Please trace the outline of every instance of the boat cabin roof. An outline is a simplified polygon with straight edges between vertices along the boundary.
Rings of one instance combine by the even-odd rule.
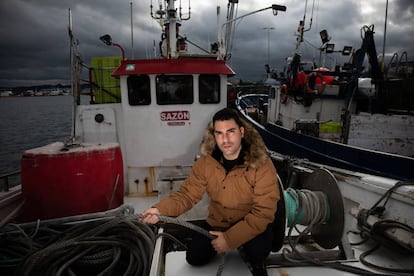
[[[209,59],[144,59],[140,60],[123,60],[120,66],[111,74],[114,76],[148,74],[222,74],[230,76],[236,75],[235,73],[223,60]]]

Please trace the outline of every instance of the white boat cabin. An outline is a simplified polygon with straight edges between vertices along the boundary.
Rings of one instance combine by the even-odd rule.
[[[82,143],[111,142],[119,142],[122,152],[124,168],[125,190],[127,195],[149,196],[155,191],[162,195],[162,189],[168,189],[168,192],[178,187],[188,174],[190,168],[197,156],[204,132],[213,114],[217,111],[227,106],[227,77],[235,74],[223,61],[212,59],[155,59],[151,60],[124,60],[118,68],[113,72],[113,76],[120,78],[121,103],[107,103],[78,106],[76,118],[76,139]]]

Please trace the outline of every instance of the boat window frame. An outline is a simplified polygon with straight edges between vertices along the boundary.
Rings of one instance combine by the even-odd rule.
[[[207,74],[200,74],[199,77],[198,81],[199,91],[199,103],[202,104],[215,104],[220,103],[221,99],[220,97],[221,93],[221,79],[219,75]]]
[[[176,74],[172,75],[167,75],[163,74],[155,76],[155,85],[156,101],[158,105],[163,105],[186,104],[194,104],[194,84],[193,75]],[[170,90],[172,89],[176,90],[173,92]],[[166,86],[164,88],[160,85]],[[177,85],[179,87],[173,87]]]
[[[151,92],[150,77],[145,74],[140,75],[132,75],[127,77],[127,81],[128,101],[129,105],[134,106],[147,105],[151,105]]]

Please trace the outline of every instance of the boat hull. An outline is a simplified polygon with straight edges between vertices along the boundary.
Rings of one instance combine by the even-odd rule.
[[[264,127],[242,112],[244,117],[252,123],[261,135],[268,149],[279,153],[285,155],[308,159],[313,162],[341,168],[349,170],[378,175],[401,180],[405,180],[414,179],[414,158],[374,151],[364,149],[321,139],[291,131],[269,122]]]

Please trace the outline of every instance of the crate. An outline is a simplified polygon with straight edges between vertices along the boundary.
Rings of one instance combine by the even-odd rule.
[[[112,72],[120,65],[122,59],[119,55],[114,57],[93,57],[91,61],[91,71],[94,99],[94,103],[117,103],[121,102],[120,82],[118,78],[112,76]]]

